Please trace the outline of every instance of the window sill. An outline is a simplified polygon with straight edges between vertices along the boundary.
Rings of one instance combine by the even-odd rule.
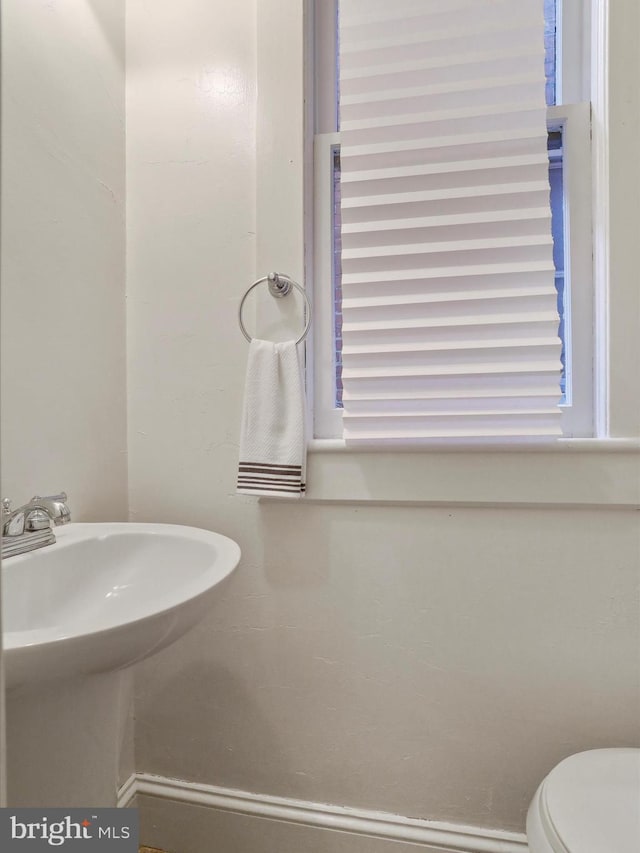
[[[353,449],[340,440],[312,440],[309,447],[306,500],[346,503],[382,503],[449,506],[512,506],[640,508],[640,439],[565,439],[549,444],[513,445],[434,445],[427,447],[361,448]]]

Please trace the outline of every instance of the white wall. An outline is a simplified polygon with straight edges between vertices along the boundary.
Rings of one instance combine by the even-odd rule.
[[[232,491],[246,342],[239,332],[236,317],[239,298],[254,276],[255,214],[255,34],[253,1],[229,5],[221,16],[219,4],[190,0],[179,4],[134,0],[127,4],[127,116],[128,244],[127,277],[130,506],[132,521],[147,518],[157,498],[166,503],[161,520],[205,526],[219,526],[239,532],[238,499],[226,499]],[[252,500],[240,501],[242,519],[257,517]]]
[[[522,830],[526,806],[539,780],[562,757],[585,748],[637,743],[639,702],[637,592],[639,541],[637,518],[632,511],[452,509],[388,506],[261,503],[233,494],[246,345],[235,322],[238,302],[247,285],[264,269],[254,270],[256,129],[255,108],[256,4],[249,0],[218,7],[203,0],[161,5],[133,0],[128,5],[128,31],[129,415],[130,495],[133,520],[188,523],[218,530],[236,538],[244,551],[241,565],[208,619],[185,639],[137,669],[136,765],[145,772],[269,794],[378,809],[440,820]]]
[[[541,778],[561,757],[586,748],[638,742],[637,523],[632,513],[472,510],[434,510],[382,507],[267,507],[263,508],[257,528],[237,532],[246,556],[229,590],[202,628],[142,669],[137,696],[137,766],[148,772],[279,795],[386,810],[402,814],[502,828],[521,828],[526,805]],[[170,502],[160,496],[148,513],[169,515]]]
[[[2,494],[18,505],[34,495],[67,490],[74,520],[123,519],[127,517],[125,319],[124,0],[8,0],[2,4],[2,410]]]
[[[12,498],[16,507],[34,495],[66,490],[74,521],[127,519],[125,257],[124,0],[4,0],[2,10],[2,496]],[[130,724],[122,730],[122,777],[134,769]],[[9,746],[30,735],[19,718],[10,713]],[[50,755],[40,755],[43,765],[61,761],[52,738]]]
[[[640,220],[640,163],[637,156],[640,133],[640,113],[638,91],[640,76],[640,5],[634,0],[609,0],[609,112],[610,154],[609,161],[610,195],[609,201],[610,233],[609,288],[617,297],[611,301],[608,321],[610,332],[610,357],[609,398],[618,402],[611,414],[610,432],[615,435],[637,435],[640,431],[640,395],[636,385],[629,385],[629,374],[636,374],[640,365],[640,289],[638,285],[638,224]]]

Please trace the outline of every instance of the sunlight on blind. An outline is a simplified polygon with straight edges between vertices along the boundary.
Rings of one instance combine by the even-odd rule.
[[[544,24],[542,0],[396,0],[341,0],[340,45],[342,302],[344,436],[350,442],[486,438],[533,438],[560,435],[561,362],[552,247],[546,124]]]

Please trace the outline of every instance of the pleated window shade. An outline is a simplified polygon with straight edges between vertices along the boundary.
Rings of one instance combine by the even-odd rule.
[[[543,0],[340,0],[340,91],[343,384],[344,435],[347,442],[419,442],[430,439],[503,439],[560,436],[561,362],[551,234],[545,96]]]

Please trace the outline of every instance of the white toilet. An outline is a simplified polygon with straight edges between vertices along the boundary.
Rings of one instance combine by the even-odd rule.
[[[531,803],[527,818],[527,837],[530,853],[640,853],[640,749],[616,748],[589,751],[570,756],[557,765],[541,783]]]

